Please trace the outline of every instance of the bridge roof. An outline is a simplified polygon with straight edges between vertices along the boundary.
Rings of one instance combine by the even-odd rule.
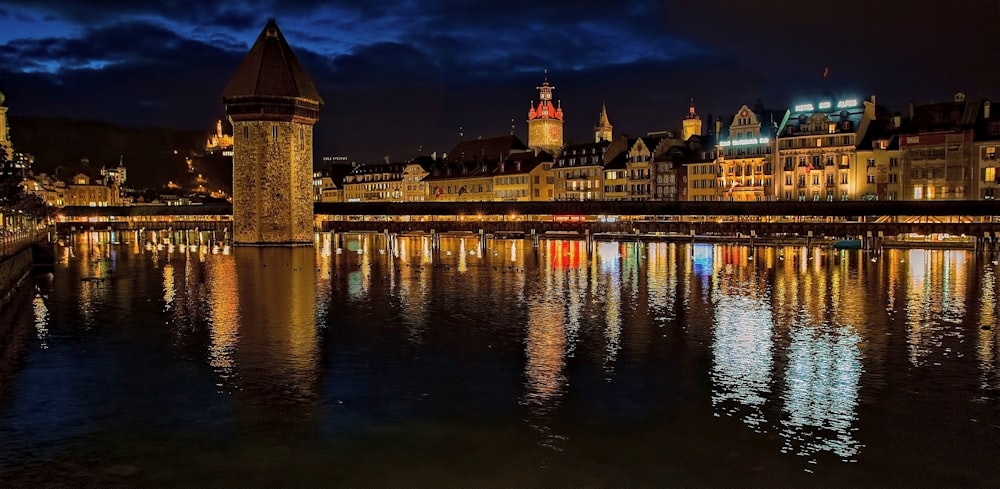
[[[59,210],[58,214],[67,217],[112,217],[165,216],[180,216],[203,215],[213,216],[218,215],[232,216],[232,205],[228,203],[212,203],[214,204],[190,205],[147,205],[125,206],[92,207],[88,206],[67,206]]]
[[[471,215],[481,214],[504,215],[656,215],[669,216],[688,215],[721,216],[743,215],[764,216],[1000,216],[1000,201],[855,201],[809,202],[788,201],[774,202],[691,202],[593,201],[515,202],[432,202],[314,203],[314,213],[329,215]],[[59,212],[63,217],[204,216],[232,216],[232,204],[204,204],[200,205],[101,207],[64,207]]]

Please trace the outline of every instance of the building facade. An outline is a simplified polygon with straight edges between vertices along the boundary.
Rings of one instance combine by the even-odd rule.
[[[758,107],[753,108],[744,104],[737,111],[728,125],[721,130],[721,136],[717,143],[718,165],[718,178],[714,187],[716,191],[716,200],[733,201],[762,201],[771,200],[775,195],[774,177],[778,124],[787,115]],[[703,188],[698,191],[699,196],[704,195]]]
[[[774,181],[776,198],[780,200],[819,201],[853,200],[858,198],[857,181],[851,178],[857,168],[857,146],[863,138],[869,124],[875,117],[874,97],[870,100],[824,97],[814,102],[798,104],[787,113],[779,128],[777,139],[775,167],[781,167]]]
[[[909,120],[900,139],[900,146],[907,170],[902,174],[902,192],[906,200],[938,200],[969,199],[977,197],[975,190],[979,163],[978,155],[974,154],[974,139],[976,127],[983,123],[984,101],[969,99],[962,92],[955,94],[951,102],[917,105],[911,104]]]

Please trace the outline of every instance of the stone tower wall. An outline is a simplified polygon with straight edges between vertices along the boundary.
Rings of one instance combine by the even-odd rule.
[[[274,121],[235,121],[234,125],[233,184],[234,239],[237,244],[268,244],[313,243],[312,168],[313,128],[311,124]],[[272,137],[276,126],[277,138]]]

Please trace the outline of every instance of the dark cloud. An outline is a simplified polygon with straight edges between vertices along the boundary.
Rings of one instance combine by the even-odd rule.
[[[944,99],[958,89],[989,95],[999,85],[996,31],[1000,10],[995,0],[879,2],[856,0],[817,2],[719,0],[681,1],[412,1],[205,2],[201,1],[142,2],[114,0],[89,6],[77,1],[34,0],[7,2],[0,12],[0,22],[15,16],[25,24],[77,26],[77,32],[40,32],[0,41],[0,88],[6,92],[11,111],[23,115],[52,115],[109,120],[118,124],[213,129],[215,119],[223,115],[220,92],[268,17],[274,17],[327,102],[317,126],[316,156],[339,155],[362,161],[410,157],[418,151],[446,151],[457,141],[460,127],[466,137],[509,134],[512,118],[516,134],[525,139],[525,115],[546,67],[567,115],[566,138],[574,142],[588,140],[603,100],[618,133],[636,134],[678,127],[692,96],[702,116],[731,114],[739,105],[760,100],[777,109],[827,91],[865,97],[873,93],[896,110],[910,100]],[[831,77],[822,79],[823,68],[830,67]]]

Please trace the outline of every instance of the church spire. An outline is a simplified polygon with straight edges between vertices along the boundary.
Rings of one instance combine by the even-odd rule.
[[[606,104],[602,102],[602,106],[597,125],[594,126],[595,138],[595,142],[610,141],[614,138],[612,134],[613,127],[609,120],[606,108]]]

